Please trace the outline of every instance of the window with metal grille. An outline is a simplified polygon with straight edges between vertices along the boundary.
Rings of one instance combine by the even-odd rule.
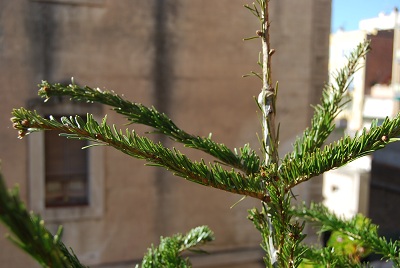
[[[64,137],[59,137],[60,131],[46,131],[45,134],[45,193],[45,207],[69,206],[88,205],[89,200],[88,193],[88,151],[81,148],[89,144],[84,140],[70,140]],[[85,116],[81,117],[85,120]]]

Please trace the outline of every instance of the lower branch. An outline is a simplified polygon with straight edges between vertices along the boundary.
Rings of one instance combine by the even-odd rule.
[[[246,176],[241,173],[234,170],[228,171],[224,169],[218,164],[206,165],[203,161],[195,163],[175,149],[171,150],[158,143],[157,144],[145,137],[140,137],[134,132],[127,131],[124,135],[121,130],[112,129],[107,125],[105,118],[101,124],[96,122],[90,114],[87,117],[87,122],[78,116],[68,118],[64,117],[59,122],[53,118],[45,119],[34,112],[22,108],[13,110],[14,117],[12,119],[15,128],[19,130],[19,135],[21,138],[30,133],[35,131],[48,130],[59,130],[66,133],[61,135],[74,139],[84,139],[97,143],[94,145],[106,145],[111,146],[124,153],[136,158],[145,160],[151,165],[163,167],[177,175],[193,182],[206,186],[229,192],[252,197],[259,199],[263,201],[268,201],[268,197],[260,188],[261,182],[259,178],[254,176]]]

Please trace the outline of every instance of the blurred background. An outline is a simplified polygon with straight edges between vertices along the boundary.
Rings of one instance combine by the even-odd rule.
[[[158,168],[144,166],[142,161],[133,159],[110,148],[99,147],[88,150],[79,150],[84,145],[57,137],[56,133],[35,133],[19,141],[9,119],[12,108],[29,107],[46,116],[56,116],[92,113],[99,120],[107,113],[109,123],[125,129],[125,119],[100,105],[73,103],[61,98],[45,104],[37,96],[37,84],[44,80],[67,83],[74,77],[75,83],[114,91],[132,101],[154,106],[171,117],[178,126],[193,135],[208,136],[211,132],[215,140],[236,149],[248,143],[255,149],[259,148],[257,134],[261,131],[254,96],[258,95],[262,84],[255,78],[241,78],[244,74],[258,70],[257,62],[260,45],[258,41],[241,41],[246,37],[253,36],[259,28],[258,22],[243,6],[247,1],[174,0],[0,0],[0,155],[2,171],[10,188],[17,183],[29,209],[41,214],[52,231],[63,224],[65,244],[72,247],[83,263],[92,267],[131,267],[140,261],[145,251],[152,243],[157,244],[160,236],[168,236],[201,225],[208,225],[216,234],[216,241],[206,248],[212,254],[196,256],[192,259],[195,267],[264,267],[259,235],[247,218],[247,209],[260,205],[258,201],[248,198],[231,208],[241,197],[187,182]],[[397,1],[370,1],[372,5],[353,5],[347,1],[313,0],[271,0],[271,42],[276,51],[273,57],[272,79],[279,82],[278,120],[281,124],[281,155],[290,151],[292,142],[309,124],[312,114],[311,105],[318,103],[324,84],[329,81],[329,74],[342,65],[348,52],[365,38],[371,39],[373,50],[351,85],[352,103],[337,119],[335,137],[354,132],[369,124],[371,118],[380,118],[397,113],[399,72],[398,14],[394,8]],[[389,235],[399,231],[398,220],[388,219],[399,213],[395,205],[400,196],[398,149],[393,146],[342,170],[336,170],[299,186],[295,190],[299,201],[322,201],[333,210],[349,217],[360,212],[372,217]],[[0,263],[6,267],[38,267],[24,253],[5,239],[0,239]],[[211,160],[201,153],[179,147],[191,158]],[[318,243],[318,239],[309,228],[309,243]],[[141,133],[150,130],[141,126],[129,126]],[[161,141],[169,147],[177,146],[161,136]],[[8,232],[0,225],[0,235]]]

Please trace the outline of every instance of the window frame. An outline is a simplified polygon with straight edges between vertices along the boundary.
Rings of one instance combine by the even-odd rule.
[[[28,184],[30,209],[40,214],[46,221],[93,219],[102,217],[104,213],[104,152],[104,146],[99,146],[88,149],[88,179],[88,205],[72,206],[46,207],[45,202],[45,136],[43,132],[37,132],[28,135],[28,162],[29,180]],[[60,115],[64,116],[91,113],[96,120],[101,113],[101,106],[96,104],[76,103],[66,100],[59,99],[51,103],[31,104],[36,111],[42,115],[51,114],[55,116]]]

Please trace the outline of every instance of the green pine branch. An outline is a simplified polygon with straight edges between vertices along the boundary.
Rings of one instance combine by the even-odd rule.
[[[398,137],[400,134],[400,113],[393,119],[386,118],[380,126],[377,126],[377,121],[373,122],[369,130],[364,129],[361,134],[356,133],[355,137],[346,136],[340,140],[326,146],[322,149],[317,148],[312,152],[303,153],[301,161],[296,158],[285,158],[279,169],[279,173],[281,178],[286,181],[288,190],[302,182],[306,181],[313,177],[321,174],[332,169],[340,167],[349,163],[358,158],[365,156],[385,147],[390,143],[398,141]]]
[[[0,172],[0,220],[9,228],[12,233],[8,238],[20,248],[30,255],[43,267],[51,268],[56,267],[61,267],[80,268],[85,266],[81,264],[73,252],[68,250],[61,240],[62,232],[62,227],[60,226],[56,234],[52,235],[46,228],[42,219],[38,215],[28,212],[25,206],[19,197],[19,193],[17,188],[7,191],[2,174]]]
[[[21,138],[32,132],[42,130],[59,130],[65,133],[64,136],[77,139],[85,139],[93,142],[97,145],[106,145],[114,147],[124,153],[136,158],[145,160],[151,165],[163,167],[172,172],[176,175],[199,184],[234,193],[252,197],[262,200],[266,200],[267,196],[263,191],[260,178],[252,175],[247,176],[233,169],[229,171],[224,169],[221,165],[217,163],[206,165],[204,161],[198,162],[192,161],[187,157],[175,149],[169,149],[165,147],[160,143],[155,143],[151,140],[145,137],[141,137],[133,131],[129,132],[128,130],[124,133],[114,127],[108,126],[105,117],[100,124],[95,121],[92,115],[88,114],[86,123],[81,117],[77,116],[68,118],[63,116],[60,122],[53,118],[47,119],[42,117],[35,112],[22,108],[18,109],[14,109],[12,121],[15,128],[19,130],[19,135]]]
[[[390,143],[399,141],[400,131],[400,113],[393,119],[386,118],[379,127],[376,120],[372,122],[369,130],[365,129],[360,133],[356,133],[354,137],[346,136],[340,140],[328,145],[323,148],[317,148],[313,151],[303,153],[301,157],[301,161],[295,156],[286,157],[279,166],[271,165],[267,168],[261,167],[260,176],[269,194],[264,200],[269,203],[272,198],[277,199],[270,194],[275,189],[279,189],[279,185],[284,186],[284,193],[288,192],[294,187],[301,183],[330,170],[343,166],[359,158],[370,154],[375,151],[382,149]]]
[[[302,263],[307,267],[326,268],[324,267],[341,268],[367,268],[371,267],[370,265],[365,263],[355,262],[348,256],[336,251],[331,247],[318,248],[312,247],[308,247],[303,245],[302,247],[304,248],[303,261]]]
[[[296,159],[299,161],[304,158],[305,154],[312,152],[316,149],[321,147],[335,127],[334,120],[341,110],[343,106],[348,103],[344,99],[344,98],[348,92],[348,88],[352,80],[352,77],[360,66],[360,61],[367,56],[366,55],[370,49],[370,44],[366,41],[363,43],[359,44],[355,50],[349,55],[347,64],[335,74],[333,78],[335,82],[326,85],[322,93],[321,104],[314,107],[314,114],[311,123],[311,127],[306,129],[300,137],[295,141],[293,153],[287,155],[286,157]]]
[[[61,242],[62,230],[61,225],[56,234],[52,235],[46,228],[42,219],[37,215],[28,212],[25,207],[19,196],[18,187],[7,191],[2,174],[0,172],[0,220],[9,228],[13,235],[7,236],[10,240],[36,260],[43,267],[50,268],[57,267],[80,268],[87,267],[80,263],[75,254],[67,249],[65,245]],[[144,268],[157,267],[192,267],[188,259],[181,256],[184,251],[189,251],[197,253],[203,253],[199,246],[214,240],[214,233],[206,226],[200,226],[191,230],[185,235],[178,234],[171,237],[161,238],[160,245],[156,247],[152,246],[144,257],[140,267]]]
[[[345,220],[328,211],[326,207],[321,204],[312,203],[309,208],[304,205],[297,209],[292,210],[293,215],[303,218],[307,221],[317,223],[321,225],[321,231],[338,231],[350,237],[362,241],[364,246],[370,249],[374,253],[382,255],[384,260],[390,260],[398,267],[400,267],[400,241],[387,241],[385,238],[378,235],[378,226],[372,223],[370,219],[366,218],[360,223],[359,218],[355,217],[349,220]]]
[[[199,226],[189,231],[186,235],[178,234],[171,237],[161,237],[159,246],[155,247],[153,245],[148,250],[143,259],[140,267],[143,268],[166,267],[187,268],[192,267],[188,259],[180,255],[185,251],[190,251],[198,253],[205,253],[197,247],[214,240],[214,233],[206,226]],[[139,268],[138,264],[135,268]]]
[[[113,107],[114,111],[125,116],[132,123],[147,125],[155,129],[155,132],[164,134],[170,137],[174,140],[183,144],[187,147],[200,150],[206,152],[225,164],[235,168],[241,170],[247,174],[253,174],[259,171],[260,161],[259,156],[247,144],[237,152],[233,152],[223,144],[219,144],[213,141],[210,137],[204,138],[192,135],[187,133],[175,125],[174,123],[166,114],[158,112],[154,107],[149,108],[141,104],[128,101],[114,93],[109,91],[102,91],[99,89],[94,89],[87,86],[81,87],[73,83],[69,85],[51,84],[46,81],[42,81],[39,85],[40,89],[38,92],[39,96],[47,99],[54,96],[68,96],[72,99],[85,102],[95,102],[107,105]]]

